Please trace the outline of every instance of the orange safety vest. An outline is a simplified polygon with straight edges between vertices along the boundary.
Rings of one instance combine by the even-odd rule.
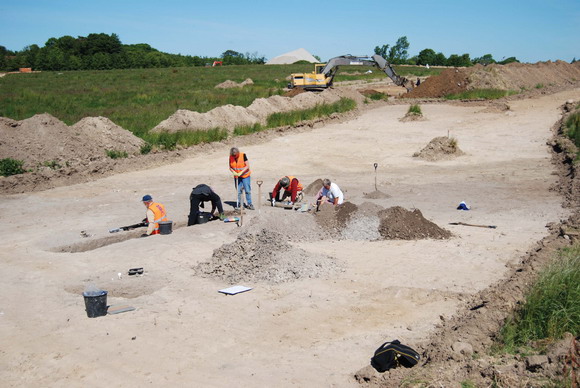
[[[158,223],[162,221],[168,221],[166,215],[166,211],[164,205],[157,203],[153,202],[149,205],[148,209],[152,211],[154,214],[154,230],[151,234],[159,234],[159,225]]]
[[[292,183],[293,180],[296,179],[294,176],[286,176],[289,178],[290,182],[289,186],[286,188],[285,189],[286,191],[290,191],[290,190]],[[298,181],[297,190],[298,192],[303,191],[303,187],[299,180]]]
[[[246,155],[242,152],[240,152],[239,151],[237,161],[231,154],[229,160],[230,168],[233,169],[236,173],[240,173],[246,169],[246,163],[244,160],[244,155]],[[240,176],[240,178],[245,178],[249,176],[250,176],[250,170],[248,170],[248,172]]]

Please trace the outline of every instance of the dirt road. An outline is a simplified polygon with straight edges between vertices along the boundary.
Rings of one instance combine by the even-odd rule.
[[[235,240],[239,232],[268,213],[288,217],[286,210],[264,207],[249,214],[244,227],[214,222],[201,226],[178,228],[171,235],[129,240],[78,253],[56,252],[62,247],[93,242],[108,236],[108,229],[140,221],[145,212],[139,199],[146,193],[165,204],[172,219],[183,225],[187,217],[190,188],[202,182],[210,185],[227,201],[235,201],[233,185],[227,169],[227,148],[151,170],[121,174],[96,181],[29,194],[2,196],[0,233],[5,237],[0,243],[3,298],[0,304],[0,378],[5,386],[91,386],[232,386],[357,386],[352,373],[367,364],[374,350],[383,342],[397,338],[412,346],[423,340],[441,318],[452,315],[464,298],[501,278],[506,266],[546,234],[545,224],[567,216],[557,192],[548,190],[556,182],[546,141],[553,123],[560,117],[558,107],[569,98],[580,98],[580,88],[540,98],[510,102],[510,111],[486,114],[481,106],[421,105],[426,121],[400,122],[408,106],[394,105],[371,110],[356,119],[243,147],[253,168],[253,196],[258,202],[256,179],[264,180],[264,195],[282,175],[293,174],[307,184],[325,176],[340,184],[350,202],[420,209],[424,216],[455,235],[449,240],[384,241],[321,240],[292,243],[308,252],[330,255],[343,270],[328,277],[276,284],[243,284],[255,289],[236,296],[225,296],[216,291],[231,284],[198,275],[192,267],[211,258],[213,250]],[[109,291],[108,305],[129,304],[137,311],[91,319],[86,317],[81,293],[89,283]],[[411,156],[434,137],[454,136],[465,155],[451,161],[427,162]],[[374,163],[378,163],[378,187],[391,198],[366,200],[363,194],[374,190]],[[495,224],[497,229],[472,228],[448,223]],[[127,269],[145,267],[144,277],[127,277]],[[461,200],[472,206],[470,211],[455,210]],[[92,236],[83,239],[81,230]]]

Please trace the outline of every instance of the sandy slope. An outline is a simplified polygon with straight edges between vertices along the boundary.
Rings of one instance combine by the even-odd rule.
[[[396,338],[410,345],[423,341],[442,315],[451,316],[464,297],[489,285],[503,274],[506,266],[546,233],[545,224],[565,217],[558,194],[548,189],[556,182],[545,142],[565,100],[580,97],[579,89],[539,98],[510,102],[511,111],[486,114],[481,107],[422,105],[426,121],[400,122],[408,107],[400,105],[377,108],[352,121],[276,138],[269,142],[244,147],[253,165],[254,197],[257,202],[256,180],[264,179],[263,194],[284,174],[295,174],[307,184],[320,177],[330,177],[344,189],[350,202],[364,203],[363,193],[374,190],[374,162],[378,163],[379,189],[392,197],[371,201],[386,207],[419,208],[425,217],[456,234],[451,240],[394,241],[306,241],[293,243],[306,251],[331,255],[344,265],[344,271],[331,277],[278,284],[246,284],[255,290],[230,298],[216,292],[229,284],[197,276],[191,267],[210,258],[213,250],[234,240],[241,227],[218,223],[177,229],[172,235],[130,240],[81,253],[55,253],[58,247],[105,237],[109,228],[139,221],[145,212],[139,200],[147,192],[166,205],[172,218],[181,223],[187,218],[189,189],[199,183],[209,183],[227,201],[235,200],[233,185],[227,173],[227,148],[175,164],[32,194],[2,195],[0,231],[5,238],[0,242],[3,297],[0,303],[0,378],[6,386],[139,386],[149,383],[153,386],[356,386],[351,374],[366,364],[380,343]],[[81,293],[88,282],[109,290],[109,304],[129,304],[138,308],[134,312],[92,319],[86,317]],[[466,155],[450,161],[427,162],[411,156],[434,138],[450,132]],[[139,265],[145,268],[146,276],[117,278],[117,273]],[[447,225],[456,221],[498,225],[496,230]],[[285,210],[262,207],[260,211],[285,217]],[[473,207],[468,213],[454,210],[461,200]],[[85,240],[79,235],[82,229],[93,236]]]

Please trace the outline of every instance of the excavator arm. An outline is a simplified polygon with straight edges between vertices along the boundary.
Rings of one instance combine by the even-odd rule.
[[[324,67],[317,65],[317,71],[310,76],[306,74],[293,74],[291,87],[297,86],[313,90],[326,88],[332,86],[334,78],[338,71],[339,66],[349,65],[374,66],[378,68],[391,78],[396,85],[405,87],[408,91],[412,90],[414,86],[413,82],[396,74],[393,68],[384,58],[379,55],[373,55],[372,58],[366,57],[360,57],[349,55],[345,55],[330,59]],[[298,86],[298,79],[303,84]]]

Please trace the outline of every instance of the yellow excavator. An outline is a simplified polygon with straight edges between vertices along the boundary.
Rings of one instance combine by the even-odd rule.
[[[375,66],[386,73],[393,81],[396,85],[405,87],[410,92],[414,87],[413,82],[404,77],[397,75],[391,65],[380,55],[374,55],[371,57],[364,57],[348,55],[343,55],[331,59],[325,64],[315,64],[315,70],[311,73],[297,73],[291,74],[291,79],[288,88],[302,88],[306,90],[319,91],[333,86],[333,80],[338,70],[339,66],[350,65],[371,66]]]

